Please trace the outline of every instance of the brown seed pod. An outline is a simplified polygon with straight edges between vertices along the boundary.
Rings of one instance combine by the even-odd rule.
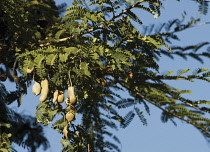
[[[63,129],[63,133],[66,139],[69,139],[68,133],[69,131],[68,132],[68,127],[66,125]]]
[[[53,95],[53,100],[52,101],[53,103],[57,101],[58,97],[58,90],[56,90]]]
[[[48,84],[49,86],[48,81],[49,80],[45,79],[41,81],[41,94],[40,101],[42,102],[46,100],[49,92],[49,88]]]
[[[133,78],[133,74],[130,70],[129,73],[129,78]]]
[[[75,116],[73,111],[70,111],[66,113],[66,120],[69,121],[73,121]]]
[[[64,100],[64,92],[63,91],[59,91],[58,96],[58,100],[57,98],[58,103],[62,103]]]
[[[36,95],[36,96],[40,94],[41,90],[41,85],[37,82],[36,81],[32,87],[32,93]]]
[[[101,85],[104,86],[106,85],[106,80],[103,78],[101,78]]]

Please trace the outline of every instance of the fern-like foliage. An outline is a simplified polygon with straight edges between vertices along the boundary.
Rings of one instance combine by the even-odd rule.
[[[200,3],[199,6],[199,12],[202,14],[206,15],[208,12],[208,3],[209,1],[202,0],[198,3]]]
[[[44,21],[48,21],[46,26],[37,25],[29,18],[34,15],[22,13],[15,21],[8,17],[14,12],[18,12],[13,2],[8,6],[12,11],[6,14],[8,8],[2,5],[0,7],[4,11],[3,16],[6,21],[0,19],[1,23],[8,24],[10,28],[4,27],[11,34],[3,33],[0,44],[0,48],[6,55],[6,60],[0,58],[6,68],[1,71],[4,75],[0,77],[3,80],[5,74],[10,80],[16,82],[17,89],[8,101],[8,103],[14,102],[14,95],[19,98],[19,106],[21,102],[21,95],[27,92],[27,87],[31,85],[32,81],[42,84],[43,80],[48,80],[47,88],[42,86],[41,98],[40,99],[42,102],[37,105],[36,117],[38,122],[44,125],[50,125],[53,121],[52,128],[64,135],[61,141],[63,147],[63,151],[67,152],[96,151],[122,151],[119,147],[120,141],[108,128],[117,130],[119,126],[124,129],[131,123],[135,116],[138,116],[143,125],[147,125],[147,123],[143,108],[150,115],[148,103],[152,104],[163,111],[161,119],[164,123],[170,120],[174,123],[174,118],[177,118],[197,128],[206,138],[210,138],[209,119],[205,117],[210,111],[208,107],[209,101],[204,100],[194,101],[183,97],[182,94],[191,93],[191,90],[180,90],[167,84],[165,80],[171,80],[175,81],[182,80],[190,81],[199,80],[210,82],[209,76],[209,72],[207,68],[199,69],[190,74],[190,69],[179,70],[176,75],[171,71],[165,74],[160,74],[157,59],[161,59],[161,55],[166,55],[172,58],[176,55],[182,56],[184,59],[190,56],[202,62],[202,56],[209,57],[209,52],[198,53],[200,49],[207,46],[207,42],[184,47],[170,45],[175,40],[179,40],[177,33],[193,27],[200,21],[192,18],[188,23],[184,23],[185,13],[182,19],[176,19],[160,25],[151,25],[150,27],[139,29],[137,25],[144,27],[137,11],[145,11],[151,14],[156,18],[160,15],[162,4],[160,0],[131,1],[119,0],[92,0],[88,2],[81,0],[74,0],[73,6],[69,7],[64,17],[60,19],[54,14],[50,16],[50,12],[55,12],[48,3],[40,3],[37,1],[23,2],[29,6],[34,6],[37,11],[37,6],[40,6]],[[65,100],[58,101],[58,97],[68,90],[74,88],[74,93],[65,94]],[[118,91],[122,91],[126,90],[132,98],[123,98]],[[26,27],[30,31],[28,37],[24,38]],[[127,113],[123,115],[120,113],[120,109],[127,110]],[[41,20],[41,17],[37,14],[35,22]],[[78,100],[71,103],[72,96]],[[46,100],[41,100],[45,94]],[[81,122],[78,125],[75,120],[75,119]],[[25,11],[30,7],[24,7]],[[36,25],[32,27],[31,22]],[[5,4],[1,0],[0,4]],[[16,27],[17,24],[20,28]],[[44,87],[46,92],[43,91]]]

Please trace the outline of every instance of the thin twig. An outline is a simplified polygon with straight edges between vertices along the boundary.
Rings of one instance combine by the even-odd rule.
[[[69,69],[69,74],[68,72],[69,78],[69,83],[71,84],[68,84],[72,87],[71,75],[70,74],[71,71]]]
[[[205,23],[195,24],[194,27],[203,25],[208,24],[210,24],[210,22],[203,22]]]

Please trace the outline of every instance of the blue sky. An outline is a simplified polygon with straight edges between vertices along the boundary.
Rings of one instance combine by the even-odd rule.
[[[163,124],[160,119],[160,110],[150,104],[151,115],[150,116],[146,113],[144,113],[146,118],[148,122],[148,126],[143,126],[138,117],[135,117],[131,124],[125,129],[119,129],[119,131],[114,131],[115,135],[120,138],[122,145],[122,152],[199,152],[206,152],[210,151],[210,147],[208,145],[206,141],[200,133],[193,127],[177,119],[175,119],[178,125],[177,127],[170,122]],[[144,13],[139,14],[145,26],[153,23],[157,24],[168,20],[177,18],[181,18],[181,14],[185,11],[187,12],[187,17],[189,18],[192,16],[197,17],[201,17],[201,22],[210,22],[210,13],[205,16],[199,14],[198,10],[198,6],[192,1],[188,1],[178,2],[175,0],[168,0],[163,3],[165,6],[160,17],[158,19],[154,19],[152,15],[148,15]],[[206,68],[210,67],[209,59],[205,58],[206,64],[201,64],[197,61],[190,58],[186,61],[179,57],[176,57],[173,61],[167,57],[163,56],[159,62],[160,67],[160,72],[164,72],[173,70],[175,73],[180,69],[196,69],[200,67],[204,67]],[[210,41],[210,35],[209,33],[210,29],[210,24],[208,25],[199,26],[183,32],[179,34],[182,41],[175,42],[172,44],[177,45],[181,45],[196,44],[203,41]],[[186,96],[191,99],[210,99],[210,84],[206,82],[196,81],[195,83],[179,81],[174,82],[170,82],[170,84],[178,88],[183,89],[191,89],[194,93]],[[29,94],[25,96],[24,95],[22,107],[18,108],[13,103],[12,107],[16,108],[20,112],[28,114],[34,115],[36,107],[40,100],[32,94],[29,87]],[[47,136],[50,141],[51,147],[47,152],[56,152],[61,151],[61,147],[60,140],[62,136],[48,126],[45,130]],[[64,0],[57,0],[57,3],[65,2],[69,4],[71,3],[71,0],[66,1]],[[8,84],[7,87],[12,89],[14,84]],[[28,150],[19,150],[23,152]],[[38,151],[41,152],[42,148]]]

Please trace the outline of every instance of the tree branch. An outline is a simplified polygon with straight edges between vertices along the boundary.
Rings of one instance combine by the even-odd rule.
[[[177,96],[173,94],[177,92],[173,92],[163,91],[166,93],[170,94],[173,98],[178,100],[186,104],[186,105],[191,107],[192,108],[196,109],[200,111],[204,111],[203,110],[196,106],[192,104],[187,101],[185,101],[187,100],[181,97],[182,96],[176,97]],[[209,113],[210,113],[210,112],[206,111],[204,112]],[[156,88],[160,90],[162,89],[160,88]],[[178,77],[178,79],[179,79],[179,78]],[[184,78],[184,80],[185,80],[185,79]]]
[[[201,130],[209,135],[210,135],[210,133],[208,132],[203,128],[199,126],[195,123],[189,120],[185,119],[180,116],[173,113],[163,108],[159,105],[156,105],[158,104],[150,100],[138,92],[134,91],[134,93],[143,99],[147,101],[153,105],[157,107],[161,110],[167,113],[169,113],[175,117],[181,120],[186,122],[187,123],[192,125],[198,129]],[[129,87],[123,82],[118,81],[118,83],[124,87],[128,90],[129,90]]]
[[[122,12],[115,16],[113,18],[109,20],[109,22],[112,21],[117,18],[129,11],[137,5],[143,2],[144,2],[144,0],[140,0],[142,1],[136,3],[132,5],[128,8],[122,11]]]
[[[101,26],[95,27],[84,32],[79,35],[83,35],[89,33],[98,29],[103,29],[103,28],[102,24]],[[77,37],[75,36],[76,35],[64,38],[58,40],[57,43],[66,41],[67,40]],[[51,43],[47,43],[45,44],[40,44],[41,47],[47,46],[52,44]]]
[[[120,13],[117,15],[112,17],[107,23],[108,23],[119,17],[123,14],[124,14],[133,8],[137,5],[143,2],[144,2],[144,0],[140,0],[142,1],[136,3],[132,5],[128,8],[124,10]],[[95,27],[84,32],[79,35],[83,35],[94,31],[98,29],[103,29],[104,27],[105,26],[101,25],[97,27]],[[75,36],[76,35],[64,38],[58,40],[57,43],[66,41],[70,39],[77,37]],[[52,44],[50,42],[45,44],[40,44],[40,48],[41,47],[47,46]]]
[[[138,94],[139,96],[147,101],[157,107],[163,111],[167,113],[169,113],[175,117],[181,120],[186,122],[187,123],[192,125],[198,129],[199,129],[208,134],[209,135],[210,135],[209,132],[206,131],[206,130],[199,126],[195,123],[186,119],[185,119],[180,116],[170,112],[170,111],[167,110],[158,105],[154,102],[151,101],[139,93],[136,92],[137,96]]]

